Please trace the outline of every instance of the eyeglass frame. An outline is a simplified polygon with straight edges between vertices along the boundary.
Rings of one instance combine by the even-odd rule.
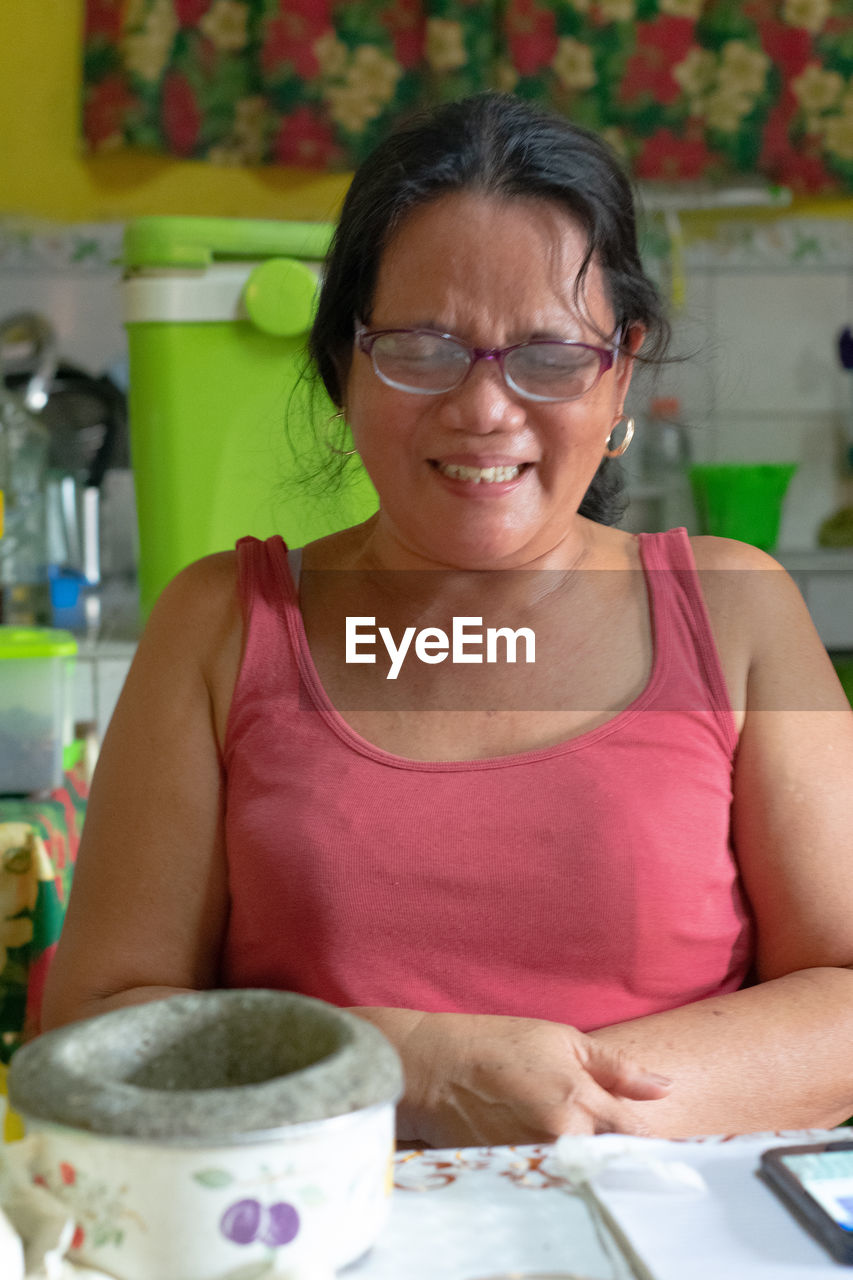
[[[501,348],[484,349],[471,346],[452,334],[424,328],[392,328],[373,330],[357,321],[354,339],[357,348],[369,357],[376,376],[386,385],[409,394],[422,395],[441,395],[457,389],[465,382],[477,362],[483,359],[497,361],[506,387],[524,399],[541,403],[566,403],[581,399],[596,387],[604,375],[612,369],[621,350],[622,327],[616,329],[613,347],[605,347],[576,340],[533,338]],[[379,371],[372,349],[377,339],[390,334],[417,334],[448,339],[464,350],[470,360],[460,379],[449,387],[440,389],[414,388],[394,383]],[[523,390],[508,377],[504,362],[506,357],[517,349],[545,344],[584,348],[597,354],[599,362],[598,373],[590,386],[576,396],[560,397],[542,396]]]

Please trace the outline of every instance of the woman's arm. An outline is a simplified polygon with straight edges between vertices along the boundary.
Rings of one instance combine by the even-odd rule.
[[[674,1081],[668,1097],[649,1108],[626,1102],[625,1108],[641,1114],[655,1135],[673,1137],[833,1126],[853,1116],[853,972],[840,967],[804,969],[738,992],[593,1032],[590,1037],[606,1046],[640,1058],[651,1068],[669,1073]]]
[[[642,1106],[631,1109],[624,1099],[656,1099],[665,1097],[671,1081],[639,1065],[643,1060],[601,1043],[571,1027],[543,1020],[506,1016],[448,1013],[428,1013],[392,1008],[356,1008],[351,1011],[374,1023],[395,1045],[403,1061],[407,1089],[396,1114],[399,1139],[439,1147],[549,1141],[564,1132],[589,1133],[615,1131],[644,1135],[652,1133]]]
[[[592,1033],[595,1039],[631,1054],[674,1079],[668,1098],[642,1110],[657,1133],[676,1135],[833,1125],[853,1115],[853,724],[853,715],[794,583],[768,557],[752,549],[703,538],[697,551],[706,596],[723,658],[732,672],[745,643],[750,654],[744,700],[732,689],[737,711],[746,711],[735,762],[732,825],[737,860],[754,915],[757,941],[755,987]]]
[[[142,638],[105,738],[92,786],[66,920],[45,991],[43,1019],[44,1029],[119,1006],[214,985],[227,908],[219,745],[240,657],[242,626],[236,597],[234,555],[226,553],[203,560],[181,573],[160,597]]]
[[[562,1132],[610,1129],[675,1136],[833,1125],[853,1115],[853,970],[853,716],[798,592],[776,563],[756,550],[714,539],[700,539],[695,551],[741,734],[734,769],[733,836],[739,865],[754,914],[757,940],[756,985],[735,993],[594,1031],[588,1036],[549,1024],[524,1021],[364,1010],[396,1039],[415,1085],[401,1114],[416,1136],[445,1145],[465,1141],[541,1141]],[[589,1044],[616,1051],[602,1076]],[[654,1088],[650,1071],[671,1079],[671,1088]]]

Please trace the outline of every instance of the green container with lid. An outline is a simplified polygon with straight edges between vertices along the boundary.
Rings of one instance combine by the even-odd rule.
[[[0,795],[27,794],[53,789],[61,784],[65,756],[71,747],[73,735],[73,677],[78,642],[70,632],[48,628],[23,628],[0,624]]]
[[[357,458],[348,460],[341,485],[317,483],[316,476],[328,462],[329,421],[335,409],[316,382],[306,376],[305,344],[314,311],[319,273],[334,230],[330,224],[211,218],[144,217],[127,225],[124,248],[124,307],[129,346],[131,447],[138,517],[140,594],[143,613],[147,613],[163,586],[186,564],[208,553],[231,548],[240,536],[281,534],[294,547],[365,519],[377,508],[376,494]]]

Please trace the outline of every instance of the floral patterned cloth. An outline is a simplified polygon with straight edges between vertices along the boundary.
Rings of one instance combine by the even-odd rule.
[[[84,136],[92,152],[130,146],[226,164],[273,165],[346,170],[355,166],[398,119],[414,108],[494,86],[550,105],[574,120],[604,133],[640,179],[720,181],[755,172],[800,192],[853,191],[853,0],[345,0],[86,0]]]
[[[8,1062],[14,1050],[23,1039],[37,1032],[40,1004],[46,973],[60,934],[85,810],[87,789],[79,773],[69,773],[63,786],[43,799],[0,797],[0,1064]]]

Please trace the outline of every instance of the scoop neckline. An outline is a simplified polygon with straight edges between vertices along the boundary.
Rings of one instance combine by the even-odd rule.
[[[602,724],[554,744],[511,754],[459,760],[420,760],[390,752],[372,743],[357,732],[331,702],[313,660],[299,603],[298,590],[291,571],[286,543],[277,535],[280,553],[276,558],[276,568],[286,595],[285,618],[301,676],[314,709],[339,739],[356,752],[391,767],[424,772],[459,772],[510,767],[536,763],[585,748],[622,729],[640,714],[654,697],[666,676],[670,659],[670,639],[664,611],[660,606],[659,585],[648,555],[655,538],[686,533],[679,528],[657,535],[642,533],[637,535],[641,564],[645,582],[652,647],[652,661],[646,685],[631,702]]]

